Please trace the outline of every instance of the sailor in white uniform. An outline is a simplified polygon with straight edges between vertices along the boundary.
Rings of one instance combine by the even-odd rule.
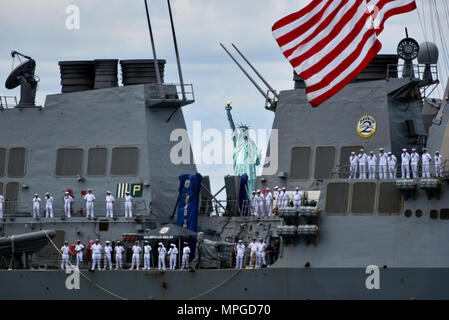
[[[256,242],[256,238],[253,238],[251,243],[248,246],[250,250],[250,260],[249,264],[252,265],[254,265],[254,263],[257,263],[257,249],[258,245]]]
[[[182,264],[181,269],[188,269],[189,267],[189,263],[190,251],[191,253],[190,247],[189,247],[187,242],[184,242],[183,252],[182,259]]]
[[[396,177],[396,170],[397,158],[391,153],[393,152],[388,152],[387,161],[388,170],[390,178],[391,179],[395,179]]]
[[[380,148],[379,153],[379,179],[386,179],[388,178],[387,173],[387,156],[385,153],[383,148]]]
[[[65,192],[64,201],[64,208],[65,216],[69,218],[71,217],[71,203],[73,202],[73,198],[70,196],[69,192]]]
[[[401,178],[404,179],[406,179],[404,178],[410,179],[410,160],[411,158],[409,153],[407,153],[407,149],[403,148],[405,149],[402,149],[401,160]]]
[[[161,269],[164,270],[166,269],[165,261],[165,257],[167,252],[166,248],[162,245],[164,244],[160,242],[157,244],[159,245],[158,252],[158,269],[161,270]]]
[[[175,244],[171,244],[171,247],[168,252],[170,260],[169,259],[170,265],[170,269],[175,270],[176,268],[176,264],[178,252],[178,249],[177,249]]]
[[[0,218],[3,218],[3,211],[5,200],[4,196],[0,193]]]
[[[367,159],[368,163],[369,180],[370,179],[376,179],[376,168],[377,158],[374,154],[374,151],[370,151],[370,154]]]
[[[130,270],[133,270],[135,266],[137,271],[138,270],[140,269],[140,254],[142,250],[143,249],[139,246],[139,242],[138,241],[134,241],[136,242],[132,248],[133,255],[132,253],[132,262]]]
[[[273,194],[271,193],[270,188],[266,188],[265,201],[266,212],[268,216],[270,216],[272,215],[273,205]]]
[[[278,192],[276,206],[277,204],[278,209],[282,209],[283,208],[284,200],[284,194],[285,194],[283,190],[279,188],[278,187]]]
[[[423,148],[422,161],[422,177],[425,178],[430,178],[430,163],[432,160],[432,158],[430,154],[428,153],[426,148]]]
[[[40,214],[40,205],[41,199],[39,198],[37,193],[35,193],[32,202],[33,200],[33,218],[39,218]]]
[[[125,218],[127,217],[132,218],[133,215],[132,210],[132,203],[133,197],[131,196],[129,191],[126,191],[125,200]]]
[[[261,213],[260,210],[261,197],[260,196],[260,190],[258,190],[258,192],[254,195],[253,202],[254,212],[254,216],[259,217]]]
[[[45,197],[46,205],[46,218],[52,218],[54,217],[53,210],[53,206],[54,198],[50,196],[51,195],[47,192]]]
[[[366,179],[366,172],[367,160],[367,156],[364,152],[364,149],[360,149],[360,152],[358,156],[359,172],[359,179]]]
[[[358,158],[355,153],[356,152],[351,152],[351,156],[349,158],[350,168],[350,172],[349,179],[356,179],[357,174],[358,162]]]
[[[104,266],[103,270],[107,270],[107,266],[109,266],[109,270],[112,270],[112,246],[110,245],[110,241],[106,241],[105,243],[104,252]]]
[[[266,250],[266,245],[263,240],[263,238],[260,238],[256,248],[257,252],[256,261],[256,267],[259,267],[263,265],[266,265],[266,261],[265,254],[266,256],[265,248]]]
[[[265,198],[261,190],[257,190],[257,195],[259,198],[259,205],[258,209],[259,217],[261,217],[265,215],[264,209],[265,205]]]
[[[114,251],[115,251],[116,266],[116,270],[121,269],[122,269],[123,265],[122,264],[122,256],[124,251],[124,247],[122,246],[120,241],[117,241],[116,244]]]
[[[96,266],[97,266],[98,270],[101,270],[101,257],[102,247],[99,243],[99,239],[96,239],[94,244],[91,246],[92,254],[92,265],[91,270],[94,271]]]
[[[290,196],[288,192],[287,192],[285,187],[282,188],[283,192],[283,208],[287,208],[289,206],[290,200]]]
[[[237,245],[236,248],[236,269],[240,269],[243,268],[243,261],[245,250],[245,246],[242,241],[243,240],[239,240]]]
[[[412,174],[414,179],[419,178],[418,169],[418,165],[420,157],[415,148],[414,149],[413,147],[412,152],[410,155],[411,164]]]
[[[82,242],[79,240],[77,240],[77,245],[75,246],[76,258],[76,265],[78,269],[80,264],[82,261],[83,263],[83,255],[84,245],[80,243]]]
[[[61,269],[66,270],[68,266],[69,254],[69,250],[68,241],[65,241],[63,247],[61,247],[62,259],[61,265]]]
[[[280,190],[278,186],[275,186],[274,189],[273,200],[276,200],[276,207],[275,205],[276,212],[279,207],[279,200]]]
[[[151,266],[150,265],[150,257],[152,249],[148,241],[145,241],[144,244],[144,270],[150,270]]]
[[[298,209],[301,207],[302,201],[303,196],[301,191],[299,191],[299,187],[296,187],[294,194],[293,192],[293,197],[294,207]]]
[[[84,196],[84,199],[86,203],[86,217],[94,217],[94,207],[95,195],[93,194],[91,189],[88,189],[88,193]]]
[[[113,196],[112,196],[110,191],[107,191],[106,196],[106,200],[105,198],[106,204],[106,217],[113,217],[113,208],[115,200]]]
[[[440,155],[439,151],[436,151],[434,158],[435,166],[435,175],[438,179],[438,177],[442,177],[442,164],[443,160],[441,155]],[[0,203],[1,201],[1,194],[0,196]],[[0,205],[1,207],[1,203]]]

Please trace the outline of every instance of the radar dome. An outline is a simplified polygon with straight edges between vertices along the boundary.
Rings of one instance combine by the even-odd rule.
[[[420,48],[418,56],[418,63],[421,64],[436,64],[438,60],[438,56],[439,54],[437,46],[434,43],[430,42],[425,42],[419,45]]]

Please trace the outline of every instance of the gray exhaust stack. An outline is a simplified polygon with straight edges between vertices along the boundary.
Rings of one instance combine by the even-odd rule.
[[[97,89],[114,87],[118,87],[117,69],[118,59],[98,59],[94,60],[95,64],[95,81],[94,88]]]
[[[156,72],[153,59],[135,59],[131,60],[121,60],[120,62],[122,73],[122,81],[123,85],[133,85],[147,83],[157,83],[157,79]],[[157,59],[158,63],[159,71],[161,78],[161,83],[165,82],[164,81],[164,72],[166,60]]]
[[[90,90],[94,88],[94,82],[95,68],[94,61],[61,61],[59,62],[61,77],[62,93],[75,92],[77,91]]]

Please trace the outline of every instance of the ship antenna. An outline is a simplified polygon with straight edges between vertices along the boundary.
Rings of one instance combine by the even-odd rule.
[[[181,67],[179,54],[176,36],[174,24],[172,14],[170,2],[170,0],[167,0],[167,2],[169,13],[171,25],[175,51],[177,62],[179,76],[182,94],[183,99],[185,102],[186,98],[184,84],[182,72]]]
[[[160,98],[163,99],[162,89],[161,86],[162,84],[159,69],[154,40],[152,30],[149,13],[148,7],[147,0],[144,0],[148,25],[149,32],[152,49],[153,54],[154,66],[156,74],[157,82],[159,90]]]
[[[232,45],[233,47],[251,68],[256,74],[263,82],[274,95],[279,99],[279,95],[276,92],[271,86],[261,75],[257,70],[249,61],[233,43]]]

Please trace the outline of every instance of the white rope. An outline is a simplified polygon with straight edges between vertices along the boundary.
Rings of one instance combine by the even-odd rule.
[[[217,289],[235,277],[242,269],[238,269],[228,278],[224,280],[215,286],[200,294],[189,299],[187,300],[194,300],[211,292]]]
[[[106,289],[100,285],[96,283],[96,282],[89,278],[78,269],[80,268],[76,268],[68,259],[68,263],[73,267],[74,267],[75,272],[77,272],[87,280],[95,286],[101,290],[119,299],[124,300],[128,300],[128,299],[121,296],[110,291]],[[52,244],[55,249],[62,255],[62,253],[49,236],[45,230],[43,230],[43,231],[49,240]]]

